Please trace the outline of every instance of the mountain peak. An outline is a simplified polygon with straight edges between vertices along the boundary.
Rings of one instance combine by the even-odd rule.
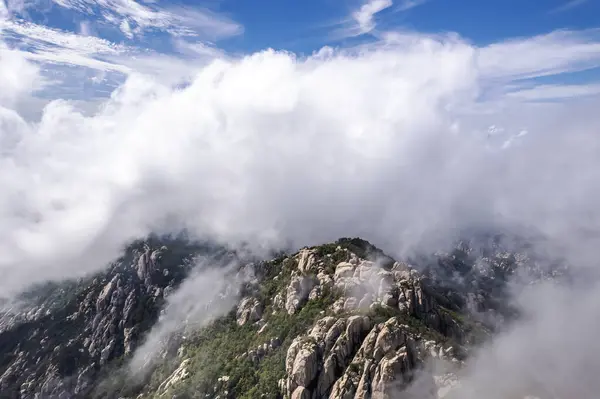
[[[0,338],[3,361],[0,365],[0,389],[10,398],[50,397],[143,398],[166,397],[271,398],[384,398],[402,391],[418,389],[419,398],[436,398],[456,382],[456,374],[473,349],[490,337],[499,320],[516,315],[503,297],[509,271],[527,261],[499,249],[481,252],[471,251],[466,242],[452,252],[411,260],[396,260],[361,238],[342,238],[334,242],[305,248],[270,260],[247,263],[221,249],[188,244],[181,240],[141,242],[131,247],[104,273],[63,286],[53,285],[39,290],[27,309],[2,315]],[[162,314],[189,305],[177,299],[185,289],[198,291],[198,278],[213,286],[215,297],[193,305],[220,310],[201,314],[199,324],[166,317]],[[131,358],[150,343],[161,347],[153,349],[151,362],[144,361],[143,370],[132,370]],[[166,322],[178,323],[157,341],[150,338]],[[224,266],[224,259],[234,259],[237,266],[231,270]],[[240,270],[251,268],[251,278],[241,277]],[[448,366],[441,372],[431,367],[440,362]],[[198,302],[201,298],[193,295],[185,300]],[[209,257],[212,262],[198,262],[199,257]]]

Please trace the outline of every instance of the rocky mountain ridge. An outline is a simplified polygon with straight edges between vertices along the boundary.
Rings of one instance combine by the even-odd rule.
[[[175,398],[387,398],[404,391],[403,397],[442,398],[456,381],[456,374],[436,369],[443,362],[458,370],[472,349],[489,337],[501,319],[512,317],[514,310],[504,301],[507,277],[530,263],[525,255],[506,252],[499,246],[485,253],[476,253],[464,243],[451,253],[437,254],[412,265],[412,260],[396,261],[363,239],[341,239],[334,243],[310,248],[272,260],[252,264],[256,278],[243,284],[238,304],[231,312],[202,328],[179,337],[174,351],[160,359],[140,380],[130,381],[122,368],[157,318],[166,298],[189,273],[190,261],[198,249],[176,243],[174,249],[162,242],[141,244],[103,274],[71,286],[67,296],[56,294],[61,288],[48,289],[46,300],[20,312],[6,313],[0,317],[0,398],[76,398],[80,397]]]
[[[359,239],[342,239],[335,243],[301,250],[295,254],[257,265],[258,281],[247,285],[238,306],[230,315],[184,342],[175,366],[158,371],[156,386],[148,385],[139,397],[274,398],[385,398],[418,386],[420,397],[436,398],[456,382],[454,373],[433,373],[431,359],[459,368],[471,349],[489,337],[496,326],[486,320],[495,320],[513,311],[507,306],[496,309],[488,306],[502,300],[501,284],[489,294],[479,287],[492,277],[481,274],[479,282],[443,284],[435,283],[441,268],[464,276],[476,272],[473,268],[477,262],[488,262],[491,268],[511,269],[521,267],[526,260],[508,256],[499,248],[492,256],[475,258],[461,250],[435,257],[435,267],[428,271],[426,267],[419,271],[407,262],[397,262],[367,242]],[[486,309],[488,317],[474,317],[471,308]]]
[[[166,298],[187,275],[192,255],[201,248],[197,245],[188,245],[179,240],[162,240],[151,239],[131,245],[123,257],[115,262],[104,272],[88,278],[61,284],[50,284],[30,290],[15,306],[4,310],[0,315],[0,398],[59,398],[88,397],[99,379],[103,374],[102,370],[123,360],[130,356],[144,332],[153,325]]]

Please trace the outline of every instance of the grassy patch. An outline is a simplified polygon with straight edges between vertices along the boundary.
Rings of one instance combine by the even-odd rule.
[[[320,298],[309,300],[297,314],[289,315],[284,310],[273,313],[270,306],[273,296],[284,288],[289,282],[290,270],[284,270],[295,266],[294,261],[290,259],[285,261],[265,267],[265,275],[280,276],[276,280],[272,278],[263,282],[260,289],[259,296],[267,305],[264,318],[267,325],[261,334],[257,334],[258,326],[254,325],[237,326],[234,311],[195,333],[185,345],[184,357],[191,360],[188,368],[190,375],[187,379],[169,390],[169,394],[176,394],[191,398],[221,395],[228,398],[277,398],[279,389],[277,384],[279,380],[285,377],[285,359],[288,349],[296,336],[303,335],[320,318],[324,316],[324,311],[331,306],[337,297],[335,292],[325,289]],[[281,346],[268,352],[257,365],[253,363],[243,354],[269,341],[273,338],[279,338]],[[160,383],[168,377],[173,367],[157,370],[149,392],[155,391]],[[228,376],[229,380],[224,383],[217,382],[220,376]]]

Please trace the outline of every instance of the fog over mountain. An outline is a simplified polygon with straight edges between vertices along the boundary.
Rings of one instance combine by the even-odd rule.
[[[84,277],[103,271],[132,241],[154,234],[187,232],[192,237],[264,257],[271,251],[322,244],[343,237],[363,237],[400,260],[420,252],[443,251],[472,231],[500,232],[525,238],[540,257],[565,260],[575,282],[569,285],[545,282],[525,287],[515,284],[513,300],[524,316],[477,351],[462,372],[456,398],[514,398],[526,391],[541,398],[594,398],[600,390],[597,329],[600,318],[599,254],[600,240],[600,102],[597,95],[574,95],[571,86],[519,86],[519,80],[600,65],[600,41],[569,31],[479,46],[457,35],[390,34],[373,43],[346,48],[325,47],[307,56],[273,49],[235,56],[217,55],[182,84],[172,85],[169,79],[133,71],[107,98],[95,98],[89,102],[39,96],[52,88],[40,65],[6,44],[0,45],[0,295],[8,301],[33,284]],[[189,279],[171,301],[210,303],[206,286],[214,289],[229,281],[225,270]],[[236,302],[228,302],[208,315],[226,314]],[[166,323],[181,322],[186,317],[166,311]],[[203,320],[204,310],[189,308]]]
[[[35,66],[3,49],[2,68],[21,81],[3,93],[2,142],[2,269],[12,271],[2,283],[3,291],[14,290],[33,280],[56,279],[101,268],[124,244],[147,233],[185,229],[228,243],[248,242],[257,247],[317,243],[345,235],[359,235],[373,239],[392,252],[399,252],[434,236],[444,237],[465,226],[516,225],[553,237],[569,245],[583,245],[594,239],[597,229],[598,159],[597,120],[593,99],[531,104],[513,101],[509,95],[491,103],[479,101],[490,78],[499,79],[486,60],[493,49],[477,49],[458,39],[415,36],[396,42],[349,50],[327,50],[304,59],[284,52],[264,51],[233,61],[216,61],[202,70],[186,88],[170,89],[151,79],[133,75],[90,115],[84,115],[68,102],[55,100],[45,106],[40,121],[24,120],[11,106],[20,100],[27,101],[28,88],[35,85]]]

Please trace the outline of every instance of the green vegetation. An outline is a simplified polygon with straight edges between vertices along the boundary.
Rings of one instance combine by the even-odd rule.
[[[168,393],[191,395],[190,397],[202,397],[206,394],[212,394],[215,387],[223,397],[234,398],[256,398],[259,393],[269,398],[276,398],[278,390],[277,382],[285,376],[285,357],[290,344],[296,336],[304,334],[323,313],[323,309],[333,303],[333,295],[327,295],[321,299],[309,301],[298,314],[289,315],[284,311],[266,315],[267,327],[258,335],[258,327],[253,325],[237,326],[234,312],[198,332],[185,346],[183,357],[191,360],[189,365],[190,375],[185,382],[172,389]],[[269,342],[273,338],[278,338],[282,345],[270,351],[258,364],[254,364],[247,356],[241,356],[248,351]],[[168,376],[167,369],[154,382],[154,389]],[[228,382],[219,384],[218,379],[223,376],[229,376]]]
[[[440,310],[450,316],[453,320],[462,325],[466,324],[465,316],[462,314],[457,312],[440,306]]]
[[[166,363],[157,368],[145,392],[151,392],[157,397],[165,392],[157,392],[158,387],[177,367],[182,359],[190,359],[187,368],[189,373],[186,380],[169,389],[164,397],[191,398],[219,397],[224,398],[279,398],[278,382],[285,377],[285,360],[288,348],[296,337],[306,334],[316,321],[329,314],[331,306],[340,296],[338,292],[324,288],[319,298],[308,301],[297,314],[289,315],[285,310],[273,308],[273,300],[279,293],[284,293],[291,280],[293,270],[297,270],[297,259],[282,256],[275,260],[259,263],[256,268],[259,285],[246,287],[245,295],[252,295],[258,299],[263,307],[264,326],[252,324],[241,326],[237,325],[235,310],[195,333],[186,340],[182,357],[174,363]],[[359,239],[347,238],[333,243],[311,248],[328,274],[333,274],[337,263],[350,260],[350,251],[361,257],[373,260],[383,261],[384,266],[393,264],[393,260],[367,242]],[[368,315],[374,324],[382,323],[392,318],[397,318],[399,322],[408,326],[411,332],[427,339],[450,345],[456,344],[451,338],[443,335],[431,326],[431,320],[414,317],[396,308],[375,304],[369,310],[348,312],[337,316],[342,317],[360,313]],[[462,314],[442,307],[441,312],[462,327],[471,328],[472,324]],[[269,343],[274,339],[281,345],[270,347],[258,361],[247,353]],[[351,363],[349,372],[359,373],[362,365]]]
[[[459,324],[464,334],[466,343],[472,346],[482,345],[491,336],[491,332],[483,324],[467,314],[460,313],[440,306],[440,310],[442,313],[447,315]]]
[[[184,382],[168,390],[169,394],[192,398],[204,398],[206,394],[230,398],[278,398],[278,381],[285,377],[285,359],[287,351],[294,338],[305,333],[319,319],[338,297],[337,293],[326,289],[319,298],[308,301],[297,314],[290,315],[284,310],[273,311],[273,299],[277,293],[281,292],[289,285],[292,269],[296,268],[296,261],[291,258],[280,258],[276,260],[259,264],[257,268],[261,275],[261,283],[258,291],[254,292],[264,307],[264,319],[266,326],[258,335],[259,325],[249,325],[239,326],[236,321],[235,310],[192,335],[184,345],[184,352],[182,358],[191,360],[187,368],[190,374]],[[179,364],[165,363],[156,369],[148,385],[147,392],[154,392],[157,396],[163,392],[156,392],[160,383],[166,379]],[[268,351],[259,363],[254,363],[245,353],[273,340],[277,338],[282,345]],[[217,381],[224,376],[228,376],[227,381]]]
[[[391,318],[397,318],[399,322],[408,326],[413,334],[418,334],[429,340],[434,340],[442,343],[449,342],[449,338],[444,336],[435,330],[427,326],[424,321],[399,310],[400,309],[378,304],[373,304],[367,313],[372,319],[374,324],[385,322]]]
[[[343,248],[345,248],[354,253],[361,258],[373,261],[378,261],[383,269],[390,269],[394,263],[394,259],[385,254],[383,251],[369,243],[369,242],[359,238],[342,238],[337,241],[337,244]]]

